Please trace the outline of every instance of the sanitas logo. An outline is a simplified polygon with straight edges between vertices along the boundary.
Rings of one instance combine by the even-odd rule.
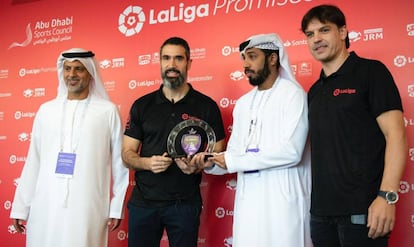
[[[178,7],[174,6],[170,6],[170,8],[157,11],[154,9],[150,9],[149,13],[149,17],[148,24],[152,24],[165,23],[177,21],[183,21],[186,23],[190,23],[194,21],[196,17],[207,17],[209,14],[209,4],[203,4],[191,6],[185,6],[184,3],[180,3]],[[142,7],[138,6],[127,6],[124,11],[120,14],[118,22],[118,30],[122,33],[127,37],[129,37],[139,33],[142,29],[146,20],[146,16],[144,12]]]

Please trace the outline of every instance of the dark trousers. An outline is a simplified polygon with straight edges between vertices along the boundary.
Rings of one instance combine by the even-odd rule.
[[[351,221],[351,216],[329,217],[322,217],[311,215],[311,236],[314,247],[388,247],[388,240],[389,236],[382,237],[374,239],[369,238],[368,235],[369,228],[366,227],[366,223],[353,224]]]
[[[170,247],[197,247],[198,233],[200,222],[201,207],[199,206],[177,203],[169,206],[154,208],[139,207],[128,203],[128,247],[159,247],[162,236],[165,228],[168,238]]]

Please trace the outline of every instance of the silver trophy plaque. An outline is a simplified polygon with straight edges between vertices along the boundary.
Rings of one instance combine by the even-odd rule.
[[[167,150],[169,155],[174,158],[177,157],[183,157],[192,156],[199,152],[212,152],[216,141],[216,137],[214,131],[205,121],[197,119],[190,119],[181,122],[174,127],[171,131],[167,139]]]

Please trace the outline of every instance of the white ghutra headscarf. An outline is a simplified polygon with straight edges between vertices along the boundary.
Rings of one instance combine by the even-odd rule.
[[[93,52],[85,50],[81,48],[72,48],[61,53],[57,61],[58,81],[59,79],[57,98],[66,98],[68,93],[67,87],[64,78],[64,62],[68,61],[72,62],[76,60],[80,61],[85,67],[92,77],[92,78],[89,84],[89,95],[93,95],[95,97],[102,98],[108,100],[110,99],[105,89],[100,76],[98,72],[96,63],[93,58],[95,54]]]
[[[247,40],[240,44],[239,48],[240,52],[240,56],[244,55],[245,52],[250,48],[254,48],[278,51],[279,63],[280,63],[279,74],[280,77],[286,79],[295,83],[300,86],[300,85],[296,80],[293,74],[289,60],[288,55],[281,39],[276,33],[270,33],[268,34],[260,34],[249,37]]]

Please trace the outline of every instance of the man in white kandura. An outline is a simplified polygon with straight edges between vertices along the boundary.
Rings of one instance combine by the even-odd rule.
[[[233,113],[233,127],[226,152],[215,154],[204,163],[205,153],[196,154],[192,164],[206,167],[205,172],[215,174],[232,173],[237,172],[237,189],[235,197],[233,231],[233,247],[249,247],[253,246],[278,247],[307,247],[312,246],[310,237],[309,216],[311,183],[310,178],[310,165],[307,141],[308,129],[306,93],[294,78],[283,43],[277,34],[261,34],[250,37],[240,45],[240,51],[246,75],[254,88],[237,100]]]
[[[92,52],[81,49],[73,48],[60,54],[57,65],[59,84],[57,97],[41,105],[35,117],[29,151],[16,191],[10,216],[17,231],[22,232],[26,229],[26,247],[107,247],[108,231],[112,231],[118,227],[122,217],[125,195],[129,181],[128,169],[124,165],[121,158],[122,138],[122,126],[117,106],[110,102],[97,71]],[[22,221],[27,221],[26,227]]]

